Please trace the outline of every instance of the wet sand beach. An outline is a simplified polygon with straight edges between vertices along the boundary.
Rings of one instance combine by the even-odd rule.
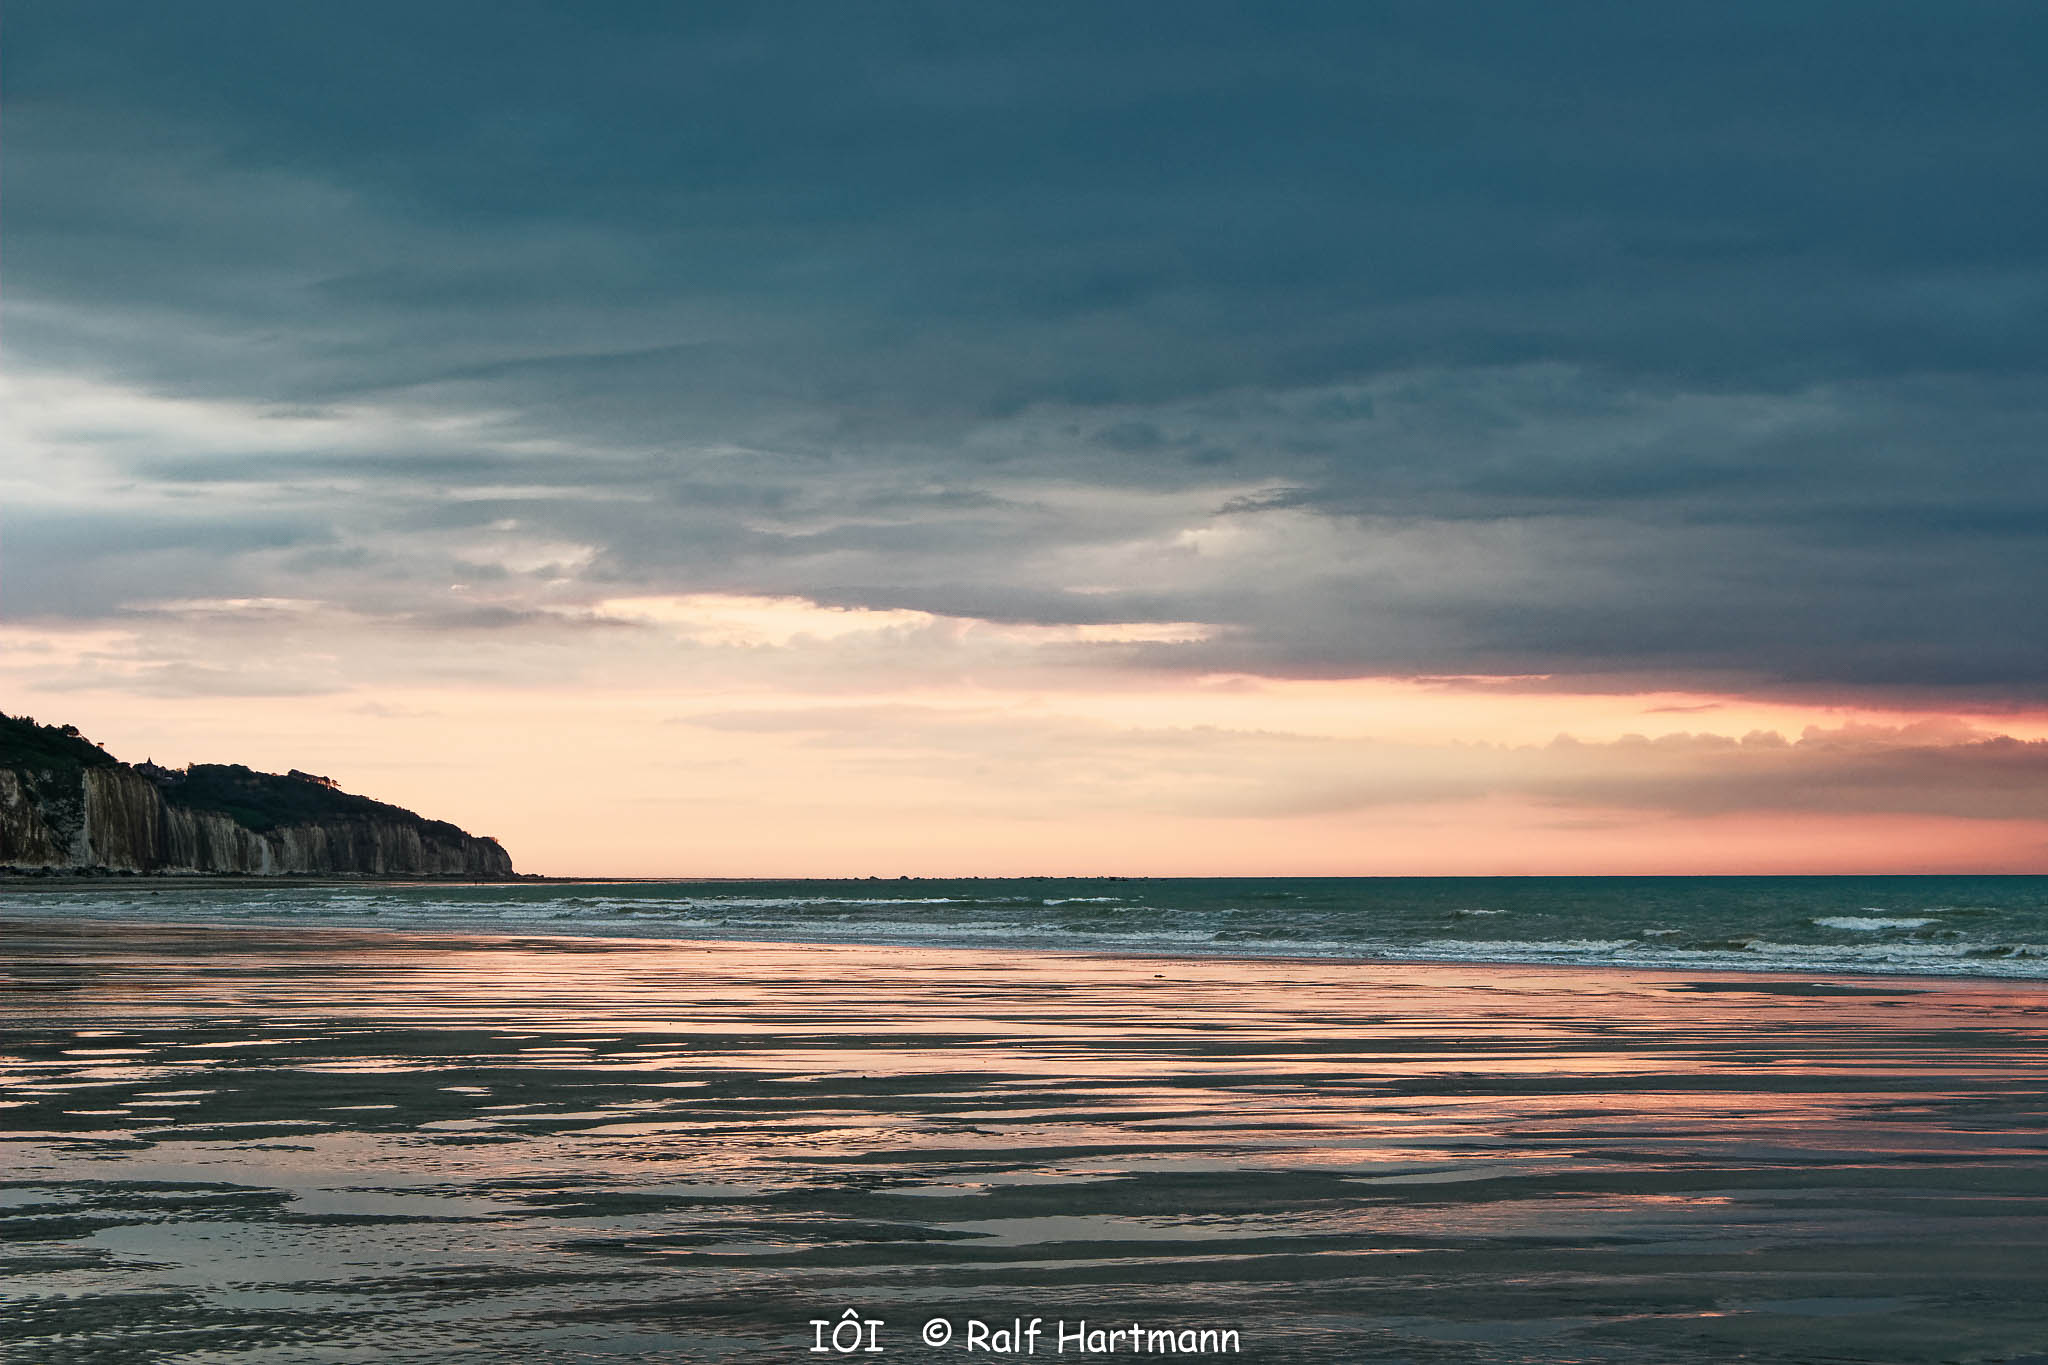
[[[1054,1329],[1236,1330],[1242,1358],[1266,1361],[2015,1361],[2048,1353],[2048,989],[2006,982],[805,945],[70,923],[17,908],[0,930],[0,1358],[9,1362],[815,1360],[813,1320],[876,1319],[882,1360],[1027,1359],[1024,1336],[968,1351],[971,1319],[994,1331],[1043,1319],[1035,1355],[1055,1356]],[[1145,1358],[1160,1337],[1069,1340],[1065,1358]],[[933,1318],[953,1334],[939,1347],[919,1340]]]

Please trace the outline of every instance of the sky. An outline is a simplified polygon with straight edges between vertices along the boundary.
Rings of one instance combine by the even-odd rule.
[[[504,841],[521,870],[565,875],[1242,874],[2048,870],[2048,81],[2048,10],[2032,3],[1433,4],[408,3],[14,0],[0,34],[0,399],[0,710],[74,723],[124,758],[302,768]]]

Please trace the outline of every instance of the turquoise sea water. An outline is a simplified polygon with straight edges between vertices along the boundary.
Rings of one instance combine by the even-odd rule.
[[[157,885],[42,893],[14,898],[21,911],[126,920],[352,926],[662,938],[1072,949],[1122,952],[1589,965],[2048,979],[2048,877],[2032,876],[1830,877],[1023,879],[545,883],[501,886],[250,886],[227,889]]]

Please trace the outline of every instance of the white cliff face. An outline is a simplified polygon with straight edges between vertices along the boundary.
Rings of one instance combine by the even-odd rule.
[[[63,838],[46,819],[38,791],[22,773],[0,767],[0,865],[28,868],[60,867],[70,864],[71,851]]]
[[[256,831],[225,814],[168,804],[154,783],[126,767],[94,767],[75,775],[26,773],[0,767],[0,866],[34,869],[102,868],[115,871],[280,874],[440,875],[494,877],[512,876],[511,859],[494,840],[475,838],[445,825],[423,820],[352,815]]]
[[[168,809],[153,784],[127,769],[97,768],[85,771],[83,787],[85,865],[136,871],[153,870],[158,863]]]

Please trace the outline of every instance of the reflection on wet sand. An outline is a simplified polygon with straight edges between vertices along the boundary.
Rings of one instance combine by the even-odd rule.
[[[19,920],[3,927],[0,1358],[28,1360],[758,1360],[805,1356],[812,1319],[852,1306],[881,1319],[892,1358],[953,1359],[915,1340],[928,1316],[1117,1320],[1240,1328],[1248,1357],[1278,1361],[2004,1360],[2048,1350],[2037,1285],[2048,1256],[2048,992],[1999,984],[1897,980],[1844,983],[1565,969],[1101,957],[946,950],[156,928]]]

